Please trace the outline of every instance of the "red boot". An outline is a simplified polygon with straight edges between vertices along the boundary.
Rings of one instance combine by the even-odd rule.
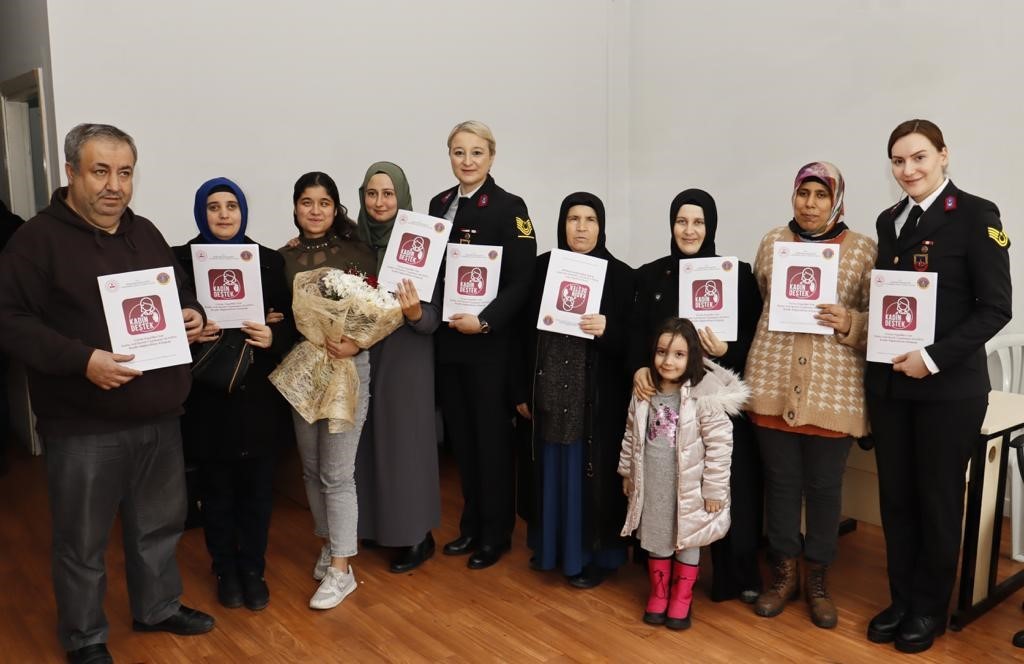
[[[699,566],[685,564],[672,559],[672,578],[671,593],[667,609],[666,627],[675,630],[683,630],[689,628],[691,624],[690,618],[693,595],[693,588],[698,576]]]
[[[666,619],[666,611],[669,601],[669,587],[672,562],[670,558],[656,558],[651,555],[648,559],[648,568],[650,587],[650,593],[643,617],[645,623],[656,625],[662,625]]]

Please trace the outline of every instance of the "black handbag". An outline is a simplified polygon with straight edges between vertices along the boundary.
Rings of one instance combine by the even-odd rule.
[[[191,369],[193,378],[196,382],[224,391],[230,394],[242,383],[249,368],[253,361],[253,352],[251,347],[245,343],[246,335],[239,329],[225,329],[216,340],[192,345],[191,349],[193,361]]]

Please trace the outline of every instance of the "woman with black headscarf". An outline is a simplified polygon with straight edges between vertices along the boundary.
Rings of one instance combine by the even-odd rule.
[[[218,600],[229,609],[243,605],[252,610],[263,609],[269,601],[269,592],[264,579],[265,557],[272,504],[272,485],[277,446],[287,435],[287,405],[267,377],[294,343],[296,332],[290,314],[283,320],[267,324],[249,321],[240,329],[221,329],[213,320],[207,321],[199,340],[206,343],[222,336],[244,339],[252,353],[252,361],[239,385],[231,393],[196,378],[186,403],[182,424],[185,453],[198,461],[205,540],[217,580]],[[194,277],[191,244],[255,244],[247,235],[247,200],[238,185],[225,178],[215,178],[202,184],[195,195],[194,214],[199,236],[173,250],[188,279]],[[284,261],[279,253],[259,245],[259,260],[264,312],[290,312],[292,295],[285,282]]]
[[[525,366],[534,370],[516,384],[517,412],[532,423],[530,466],[520,473],[531,473],[532,491],[519,507],[529,524],[527,541],[534,554],[530,566],[543,571],[560,566],[570,583],[577,588],[593,588],[626,560],[626,541],[618,535],[625,517],[625,502],[617,470],[622,430],[629,399],[629,376],[625,364],[628,317],[634,289],[631,268],[613,256],[606,248],[604,203],[594,194],[579,192],[567,196],[561,205],[558,223],[558,248],[606,260],[608,264],[599,312],[582,316],[579,329],[594,336],[593,340],[535,329],[551,252],[537,258],[533,295],[524,324],[523,338],[529,340]]]
[[[654,331],[667,318],[679,315],[679,269],[681,260],[716,257],[717,208],[714,199],[702,189],[687,189],[677,195],[670,205],[671,254],[637,269],[637,291],[632,321],[629,355],[630,368],[634,371],[634,388],[638,396],[650,397],[655,391],[647,366]],[[762,587],[757,561],[757,550],[761,532],[763,496],[760,455],[748,419],[742,415],[732,418],[734,435],[731,472],[731,503],[732,525],[727,536],[711,545],[713,569],[711,596],[713,601],[722,601],[739,597],[748,604],[755,601]],[[747,356],[762,308],[762,299],[750,265],[739,261],[737,341],[727,343],[720,340],[710,328],[698,329],[703,349],[712,360],[742,376]]]

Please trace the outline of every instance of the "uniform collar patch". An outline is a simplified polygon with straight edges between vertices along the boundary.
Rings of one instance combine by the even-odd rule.
[[[957,209],[957,197],[953,195],[949,195],[944,198],[944,210],[947,212]]]
[[[483,208],[489,206],[489,198],[487,194],[483,194],[478,198],[477,205],[478,208]]]

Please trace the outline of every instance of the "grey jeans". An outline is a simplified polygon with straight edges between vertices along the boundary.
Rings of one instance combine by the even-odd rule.
[[[45,438],[48,487],[53,532],[52,549],[52,574],[58,614],[58,635],[62,646],[68,651],[107,641],[108,626],[103,609],[106,581],[104,556],[115,514],[121,514],[127,583],[133,619],[149,624],[159,623],[178,611],[182,584],[174,553],[186,518],[186,495],[181,436],[177,417],[114,433],[52,437]]]
[[[332,557],[349,557],[357,554],[358,508],[354,469],[361,431],[368,411],[370,376],[369,352],[362,351],[354,357],[359,379],[359,392],[353,429],[340,433],[329,433],[327,420],[320,420],[310,425],[296,411],[292,411],[298,450],[301,458],[304,483],[314,522],[314,531],[317,536],[328,540]]]

